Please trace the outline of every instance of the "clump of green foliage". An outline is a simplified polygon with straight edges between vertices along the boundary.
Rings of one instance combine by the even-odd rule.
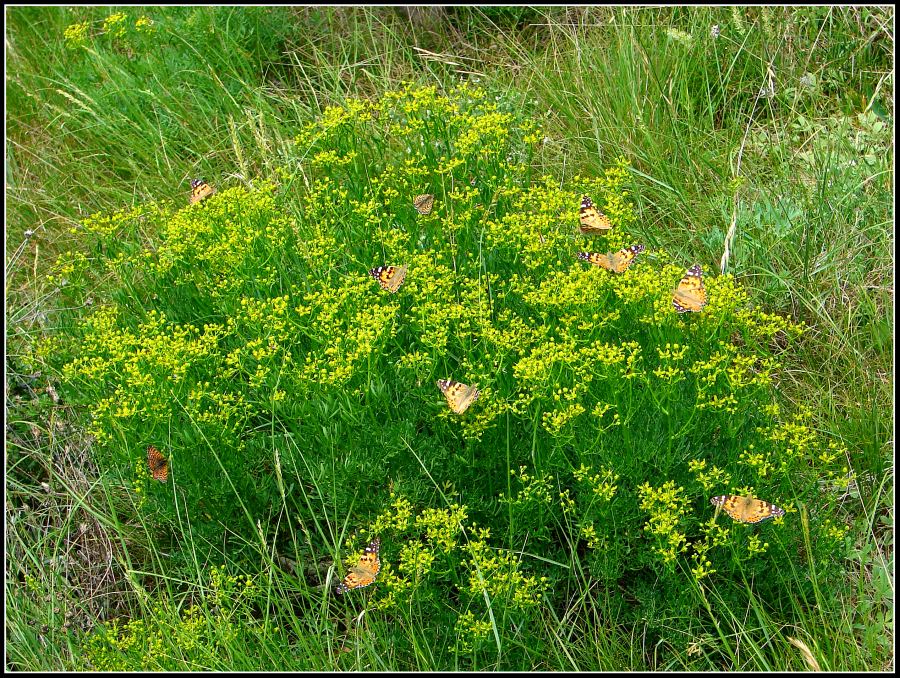
[[[86,639],[83,656],[79,658],[82,670],[119,671],[135,670],[152,671],[179,670],[186,666],[202,670],[213,667],[221,670],[241,668],[228,659],[236,640],[240,639],[241,648],[248,656],[261,651],[268,640],[285,640],[281,629],[271,620],[259,620],[253,615],[264,595],[256,581],[250,576],[229,574],[224,568],[213,566],[204,573],[205,578],[193,593],[203,598],[203,604],[190,604],[179,610],[167,605],[163,598],[150,603],[144,616],[122,622],[116,619],[100,627]],[[178,657],[167,651],[171,646],[179,648]]]
[[[190,560],[189,544],[231,542],[218,556],[249,570],[274,551],[311,566],[297,580],[309,598],[326,598],[367,539],[380,535],[382,569],[374,588],[346,595],[386,622],[416,608],[433,639],[471,662],[517,629],[548,616],[564,617],[571,602],[600,588],[619,622],[652,618],[653,631],[666,639],[667,627],[651,610],[715,622],[709,613],[708,590],[736,609],[746,604],[745,578],[786,624],[792,613],[779,572],[817,565],[819,582],[827,576],[844,539],[818,484],[847,485],[846,451],[811,430],[808,411],[784,414],[774,402],[781,347],[803,333],[803,327],[748,305],[748,295],[728,275],[703,277],[710,301],[700,314],[676,314],[671,293],[691,261],[676,261],[663,249],[648,249],[625,274],[614,274],[574,259],[576,250],[613,251],[635,243],[627,163],[621,158],[597,177],[576,177],[567,185],[532,173],[533,157],[546,135],[509,100],[465,83],[450,92],[415,86],[330,108],[296,134],[292,161],[271,177],[239,186],[208,176],[219,192],[198,205],[153,204],[84,220],[81,233],[92,242],[91,254],[67,252],[50,275],[77,315],[34,356],[57,366],[67,401],[85,408],[99,466],[130,492],[132,509],[170,543],[173,567]],[[758,527],[739,526],[710,506],[710,496],[731,493],[760,497],[787,510],[785,517]],[[591,238],[576,233],[581,195],[590,195],[615,225],[608,236]],[[449,411],[434,380],[446,378],[480,386],[481,397],[461,416]],[[410,271],[396,295],[382,290],[367,273],[373,266],[405,264]],[[148,444],[154,444],[170,459],[168,483],[153,481],[145,464]],[[431,214],[417,214],[412,198],[426,192],[436,196]],[[122,668],[93,648],[94,665]],[[399,637],[394,652],[414,652],[409,637]],[[510,667],[530,650],[514,645]],[[124,663],[144,669],[144,658]]]

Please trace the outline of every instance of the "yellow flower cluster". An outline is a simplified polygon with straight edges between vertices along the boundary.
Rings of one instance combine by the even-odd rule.
[[[99,29],[94,35],[106,35],[109,39],[111,44],[117,47],[122,47],[129,30],[128,17],[124,12],[116,12],[105,17]],[[67,49],[73,50],[86,46],[93,37],[91,33],[92,21],[84,21],[67,26],[63,34],[64,41]],[[148,15],[142,15],[135,20],[133,27],[134,33],[139,35],[150,36],[156,33],[157,28],[153,20]],[[135,46],[130,44],[129,49]]]
[[[135,22],[135,30],[140,33],[152,34],[157,30],[152,19],[145,15],[141,15]]]
[[[206,592],[214,604],[207,607],[189,605],[179,610],[164,602],[156,601],[149,605],[147,617],[142,619],[131,619],[123,624],[116,618],[104,623],[99,630],[86,638],[82,646],[83,654],[77,658],[83,670],[119,671],[137,670],[150,671],[173,670],[187,662],[208,661],[208,653],[222,652],[231,645],[243,630],[250,628],[257,634],[264,635],[277,630],[270,627],[268,622],[255,619],[252,610],[260,594],[255,580],[247,575],[239,576],[229,574],[221,567],[212,566],[208,572],[209,580]],[[177,653],[178,661],[171,659]]]
[[[470,557],[462,563],[469,572],[468,592],[480,599],[486,593],[494,604],[504,603],[512,609],[526,609],[540,603],[549,585],[546,577],[527,576],[519,568],[519,557],[512,552],[489,548],[485,542],[474,538],[464,547]]]
[[[549,505],[552,500],[551,484],[553,479],[553,475],[545,474],[534,476],[527,473],[525,466],[520,466],[517,473],[515,469],[509,470],[510,476],[517,476],[522,486],[518,493],[513,497],[507,498],[504,494],[500,494],[500,500],[515,506],[544,505]]]
[[[772,462],[770,453],[756,451],[752,443],[748,448],[741,453],[739,458],[742,463],[756,471],[757,476],[763,478],[770,474],[775,469],[775,464]]]
[[[714,547],[709,540],[697,540],[692,544],[693,550],[691,557],[694,563],[691,569],[691,572],[697,582],[705,577],[715,573],[716,571],[712,566],[712,562],[708,556],[709,551]]]
[[[588,549],[598,549],[601,545],[601,541],[596,532],[596,527],[592,524],[588,524],[584,525],[581,525],[579,535],[586,543]]]
[[[552,435],[558,435],[566,425],[585,411],[584,406],[576,402],[564,408],[542,413],[542,420],[544,428]]]
[[[456,539],[467,516],[467,507],[463,505],[452,504],[449,509],[425,509],[415,518],[415,526],[420,529],[424,529],[425,535],[432,545],[446,552],[456,547]]]
[[[590,489],[591,493],[597,497],[602,501],[607,502],[611,501],[615,494],[617,489],[616,482],[620,478],[619,474],[615,473],[610,466],[601,466],[599,473],[592,473],[593,469],[582,464],[578,468],[573,470],[573,475],[578,482],[584,484]]]
[[[455,630],[458,640],[458,646],[455,651],[468,653],[471,652],[482,644],[487,639],[492,627],[492,625],[489,619],[481,620],[476,619],[474,612],[469,610],[458,616],[455,626]]]
[[[86,44],[88,37],[88,32],[90,28],[90,22],[86,21],[70,25],[64,30],[64,38],[65,44],[68,49],[76,49]]]
[[[118,12],[106,17],[104,21],[102,31],[110,35],[115,38],[120,38],[125,35],[127,29],[125,23],[127,17],[124,13]]]
[[[689,461],[688,468],[695,476],[697,480],[703,487],[706,492],[717,486],[730,484],[731,480],[731,475],[725,470],[713,465],[707,471],[707,461],[700,459],[694,459]]]
[[[382,303],[372,299],[367,281],[351,279],[336,287],[321,285],[316,293],[308,293],[303,297],[308,306],[298,307],[297,311],[302,315],[308,315],[308,327],[313,336],[321,339],[291,375],[301,389],[305,384],[340,385],[347,383],[360,365],[379,352],[384,343],[393,332],[395,319],[400,307],[395,303]]]
[[[219,342],[225,328],[216,324],[207,324],[201,329],[191,325],[172,325],[164,314],[151,310],[145,321],[139,324],[135,331],[120,329],[117,322],[119,315],[115,307],[101,307],[85,321],[82,354],[66,364],[62,372],[67,379],[91,389],[108,382],[114,385],[112,395],[98,400],[92,410],[93,423],[90,431],[102,442],[112,439],[106,427],[115,419],[129,419],[136,416],[162,417],[178,405],[172,401],[172,396],[187,379],[190,370],[203,373],[217,365],[220,358]],[[229,414],[227,409],[214,416],[218,419]]]
[[[397,532],[404,532],[410,524],[410,518],[412,518],[412,504],[404,497],[391,492],[391,507],[379,515],[371,529],[371,532],[373,536],[389,530],[393,530]]]
[[[792,415],[791,420],[783,422],[777,422],[773,425],[768,427],[760,427],[759,430],[770,442],[775,443],[785,458],[781,465],[782,470],[787,470],[789,460],[794,459],[799,459],[809,454],[817,438],[816,433],[808,423],[812,416],[811,409],[801,405]]]
[[[64,287],[70,284],[76,276],[80,276],[90,268],[90,262],[85,254],[79,251],[68,250],[59,255],[46,279],[49,284],[54,284]]]
[[[479,527],[473,523],[466,525],[468,510],[464,505],[453,504],[447,509],[424,509],[412,519],[412,504],[403,497],[392,493],[392,506],[378,517],[369,530],[371,535],[394,531],[401,534],[411,529],[426,538],[426,543],[417,538],[407,539],[401,549],[398,568],[400,578],[383,559],[379,580],[389,592],[377,604],[377,609],[387,609],[396,604],[400,596],[408,595],[424,582],[441,558],[460,548],[469,556],[462,564],[469,572],[470,592],[480,597],[486,589],[491,596],[504,594],[506,604],[516,608],[530,607],[538,603],[547,587],[546,579],[526,575],[521,572],[519,561],[510,553],[493,549],[487,544],[491,529]],[[459,536],[465,530],[468,540],[460,543]]]
[[[409,542],[402,547],[398,569],[402,574],[412,580],[417,584],[423,580],[431,570],[433,564],[435,559],[434,553],[419,542]]]
[[[650,514],[644,529],[656,538],[654,550],[661,558],[664,564],[672,564],[678,555],[688,549],[687,537],[680,527],[687,514],[690,501],[684,494],[684,488],[676,487],[674,481],[668,481],[658,488],[653,488],[646,482],[638,488],[640,500],[640,508]]]

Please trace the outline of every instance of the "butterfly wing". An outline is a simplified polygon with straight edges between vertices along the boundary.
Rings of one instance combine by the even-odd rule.
[[[168,462],[154,445],[149,445],[147,449],[147,458],[149,467],[153,478],[161,482],[166,482],[168,474]]]
[[[193,179],[191,183],[191,189],[190,204],[194,204],[201,201],[215,193],[215,189],[210,186],[203,178]]]
[[[615,265],[614,254],[604,254],[593,252],[578,252],[575,257],[601,267],[607,270],[613,271]]]
[[[605,253],[607,254],[580,252],[575,255],[581,259],[615,273],[621,273],[628,269],[639,253],[644,251],[645,246],[641,245],[633,245],[633,246],[623,249],[615,253]]]
[[[337,587],[337,593],[342,594],[354,589],[362,588],[373,584],[380,570],[380,559],[378,554],[380,549],[380,538],[375,538],[364,550],[357,565],[351,567],[349,572]]]
[[[698,312],[707,304],[707,294],[702,282],[702,272],[699,264],[695,264],[686,273],[681,280],[676,289],[673,296],[673,303],[674,307],[678,313],[684,313],[689,311]]]
[[[582,233],[589,234],[605,233],[611,229],[612,225],[608,217],[598,210],[594,205],[590,197],[584,195],[579,212],[580,224],[580,229]]]
[[[430,194],[422,194],[415,197],[413,201],[414,208],[421,214],[426,215],[430,214],[433,208],[434,200],[434,195]]]
[[[733,495],[725,495],[711,498],[711,503],[722,508],[734,520],[742,523],[753,524],[769,519],[786,515],[784,510],[768,502],[750,497],[745,497]]]
[[[449,380],[438,380],[437,384],[443,393],[452,411],[458,414],[463,414],[468,408],[479,396],[480,392],[476,387]]]
[[[403,265],[402,267],[388,266],[381,266],[370,270],[369,273],[379,284],[384,289],[392,293],[396,293],[402,283],[405,279],[409,265]]]

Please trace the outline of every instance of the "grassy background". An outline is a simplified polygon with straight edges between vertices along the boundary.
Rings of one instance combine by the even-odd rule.
[[[796,613],[819,662],[830,668],[883,669],[891,667],[892,622],[892,342],[893,10],[804,8],[564,9],[491,8],[488,13],[462,7],[415,21],[391,9],[172,8],[145,12],[155,21],[152,35],[132,29],[139,12],[129,11],[129,30],[117,37],[104,9],[14,8],[8,12],[7,60],[7,411],[16,426],[7,429],[7,534],[11,576],[7,581],[8,662],[17,669],[62,669],[78,666],[85,650],[63,626],[107,618],[169,620],[174,630],[184,628],[184,592],[170,586],[171,606],[157,611],[130,581],[135,571],[167,572],[166,551],[151,528],[136,526],[121,514],[122,498],[80,431],[78,414],[59,400],[48,374],[29,373],[20,359],[38,339],[60,327],[62,296],[45,275],[57,254],[88,246],[76,226],[88,215],[152,201],[183,201],[191,177],[204,175],[222,184],[250,185],[294,160],[293,140],[302,126],[349,96],[373,98],[406,82],[443,87],[473,79],[539,122],[549,137],[534,159],[537,175],[551,173],[561,184],[603,172],[620,153],[628,159],[637,220],[630,230],[642,243],[738,276],[757,307],[804,322],[812,329],[785,355],[779,391],[785,402],[810,405],[816,429],[846,445],[857,480],[839,502],[851,530],[842,585],[833,593],[843,613],[829,617],[798,597]],[[607,606],[591,603],[572,619],[546,620],[536,638],[578,629],[554,644],[546,668],[723,668],[718,655],[697,652],[709,629],[681,628],[685,644],[646,648],[647,628],[636,621],[616,624]],[[325,616],[299,613],[285,583],[276,576],[265,591],[282,618],[297,617],[291,645],[264,639],[204,638],[208,648],[227,648],[226,660],[211,653],[198,664],[212,668],[331,667]],[[448,658],[429,654],[411,615],[405,630],[418,666],[388,651],[394,629],[369,628],[354,666],[378,668],[448,667]],[[802,650],[789,645],[764,651],[773,623],[757,606],[731,611],[737,621],[753,614],[763,633],[740,636],[751,653],[729,657],[728,667],[766,669],[804,666]],[[238,584],[224,575],[214,581],[199,556],[194,568],[199,591],[232,592]],[[201,595],[196,614],[216,630],[224,605]],[[66,28],[86,19],[91,22],[85,47],[67,48]],[[229,619],[255,616],[259,600],[242,608],[238,595],[216,593],[230,600]],[[61,557],[72,560],[65,582],[56,565]],[[498,657],[478,666],[511,667]],[[658,610],[652,624],[664,623],[666,610]]]

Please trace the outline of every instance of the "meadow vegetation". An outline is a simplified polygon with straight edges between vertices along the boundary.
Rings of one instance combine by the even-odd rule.
[[[15,8],[9,12],[7,308],[7,666],[20,670],[496,670],[884,670],[892,667],[892,390],[893,10],[872,8],[452,9],[422,25],[390,9],[184,8]],[[783,508],[787,515],[753,525],[740,524],[710,503],[711,496],[755,496]],[[700,313],[675,313],[671,294],[687,268],[701,263],[709,302]],[[373,538],[380,538],[380,569],[374,585],[336,596],[335,588]],[[612,252],[637,243],[647,248],[619,275],[576,259],[577,251]],[[436,379],[477,384],[482,394],[462,416],[448,409]],[[615,225],[607,236],[581,235],[578,207],[588,194]],[[394,294],[379,287],[368,269],[405,263],[409,274]],[[146,446],[155,445],[169,460],[165,483],[151,477]],[[202,175],[216,194],[188,206],[189,180]],[[413,197],[434,194],[431,213],[416,211]]]

